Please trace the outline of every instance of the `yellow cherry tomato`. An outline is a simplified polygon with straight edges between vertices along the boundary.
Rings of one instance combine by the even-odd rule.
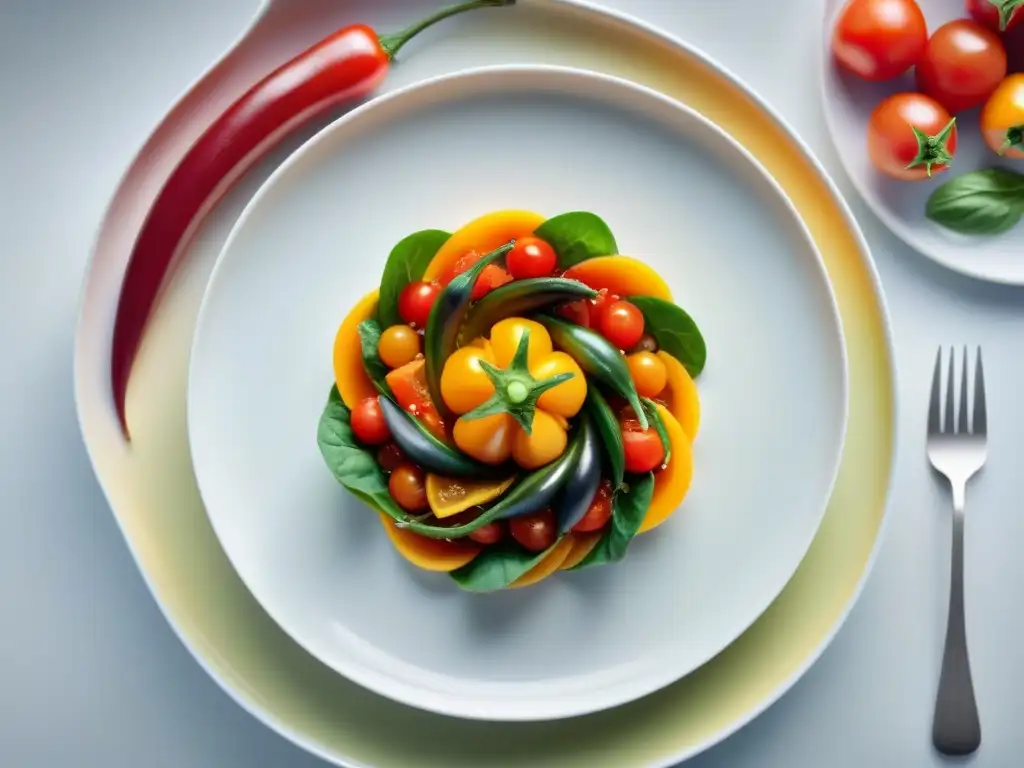
[[[587,385],[585,375],[572,357],[562,351],[553,351],[545,357],[537,364],[530,367],[530,373],[539,382],[560,374],[571,373],[572,377],[540,395],[537,404],[538,408],[549,413],[568,418],[575,416],[581,408],[586,397]]]
[[[389,327],[382,333],[378,342],[378,354],[381,359],[389,368],[394,369],[413,361],[420,352],[421,346],[421,338],[410,325],[395,325]]]
[[[445,363],[441,378],[441,394],[445,403],[451,411],[457,414],[465,413],[482,404],[495,393],[493,383],[481,366],[481,360],[495,365],[494,355],[489,347],[471,345],[456,350]]]
[[[534,414],[530,435],[519,425],[515,423],[512,450],[512,455],[517,464],[526,469],[535,469],[545,465],[562,455],[567,445],[567,432],[555,417],[543,410],[537,409]]]
[[[494,362],[500,368],[505,368],[511,363],[524,331],[529,329],[527,364],[530,368],[541,363],[543,359],[552,353],[553,347],[548,331],[538,322],[523,318],[513,317],[499,321],[491,328],[490,341],[494,356]]]
[[[1024,73],[1008,75],[991,95],[982,109],[981,118],[982,130],[986,143],[992,150],[1009,158],[1024,158]]]
[[[508,413],[500,413],[477,419],[468,419],[461,417],[456,420],[453,429],[453,438],[456,445],[462,452],[481,462],[491,465],[498,465],[508,460],[511,454],[514,434],[514,430],[519,428]]]
[[[665,363],[654,354],[647,351],[643,351],[627,355],[627,362],[630,373],[638,393],[642,397],[654,398],[664,390],[668,382],[668,375]]]

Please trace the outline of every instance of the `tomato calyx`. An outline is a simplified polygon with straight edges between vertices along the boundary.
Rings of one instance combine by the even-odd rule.
[[[935,166],[947,166],[952,163],[953,157],[948,148],[948,144],[956,124],[956,117],[953,117],[939,133],[934,136],[930,136],[915,125],[910,126],[918,142],[918,152],[914,159],[906,166],[907,170],[924,165],[928,178],[932,177],[932,171]]]
[[[998,151],[998,155],[1003,155],[1012,148],[1024,147],[1024,124],[1021,125],[1013,126],[1007,129],[1004,142]]]
[[[1024,0],[989,0],[990,3],[996,7],[999,15],[999,29],[1004,32],[1008,30],[1011,21],[1018,10],[1024,9]]]
[[[542,380],[535,379],[528,369],[528,357],[530,329],[524,329],[513,357],[508,366],[502,369],[482,359],[477,362],[494,385],[494,393],[487,401],[460,417],[467,420],[479,419],[507,412],[522,428],[527,435],[531,434],[538,399],[545,392],[572,378],[575,374],[568,372],[560,373]]]

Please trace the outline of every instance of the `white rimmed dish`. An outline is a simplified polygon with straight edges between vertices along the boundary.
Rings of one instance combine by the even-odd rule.
[[[902,182],[886,178],[874,170],[867,153],[867,127],[872,110],[886,97],[895,93],[916,91],[913,70],[896,80],[880,83],[867,82],[843,70],[835,63],[831,49],[832,29],[847,0],[827,0],[822,51],[821,96],[828,129],[840,160],[857,191],[875,215],[899,238],[926,257],[949,269],[974,278],[1002,284],[1024,285],[1024,223],[998,236],[967,236],[945,229],[925,216],[926,201],[935,189],[960,174],[987,167],[999,167],[1020,171],[1024,166],[1020,161],[999,158],[985,145],[980,132],[980,107],[957,114],[958,144],[955,160],[949,170],[921,182]],[[934,0],[920,3],[927,20],[929,35],[948,21],[967,17],[962,0]],[[1011,39],[1024,41],[1024,35],[1016,35]]]
[[[460,717],[497,720],[538,720],[578,716],[635,700],[691,672],[730,644],[768,607],[794,573],[817,530],[833,486],[845,432],[847,405],[846,353],[835,298],[812,240],[787,198],[753,158],[723,132],[691,110],[643,87],[596,73],[553,67],[515,66],[479,69],[410,86],[357,109],[316,136],[280,167],[243,212],[219,259],[200,310],[190,367],[187,427],[199,488],[215,531],[240,577],[272,618],[313,656],[360,685],[412,706]],[[704,412],[692,492],[674,521],[635,542],[627,559],[617,566],[554,577],[537,588],[484,597],[460,593],[444,576],[414,571],[397,558],[372,515],[333,480],[318,453],[314,430],[331,382],[330,350],[337,324],[359,297],[376,286],[389,247],[414,228],[457,226],[491,209],[528,207],[551,215],[571,209],[593,210],[608,219],[623,250],[652,263],[701,325],[709,345],[709,365],[701,384]]]

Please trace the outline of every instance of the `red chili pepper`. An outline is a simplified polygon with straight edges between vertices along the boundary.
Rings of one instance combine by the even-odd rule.
[[[340,103],[370,95],[383,80],[397,52],[414,36],[443,19],[476,8],[512,5],[516,0],[475,0],[445,8],[396,35],[380,35],[366,25],[353,25],[341,29],[279,67],[235,101],[195,142],[168,178],[149,211],[131,253],[122,286],[113,331],[111,366],[113,394],[123,434],[130,440],[126,416],[126,397],[129,378],[146,326],[165,279],[179,253],[204,216],[227,191],[258,160],[297,127]]]

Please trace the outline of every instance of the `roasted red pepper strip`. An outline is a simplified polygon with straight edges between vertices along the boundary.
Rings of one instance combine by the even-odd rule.
[[[122,285],[113,331],[111,369],[114,403],[125,439],[129,439],[126,415],[126,397],[129,378],[148,320],[176,256],[207,213],[249,168],[299,125],[346,101],[368,96],[382,82],[397,51],[415,35],[446,17],[477,8],[512,5],[515,0],[476,0],[447,7],[398,34],[380,35],[366,25],[352,25],[339,30],[278,68],[236,100],[197,140],[170,175],[148,213],[133,248]]]

